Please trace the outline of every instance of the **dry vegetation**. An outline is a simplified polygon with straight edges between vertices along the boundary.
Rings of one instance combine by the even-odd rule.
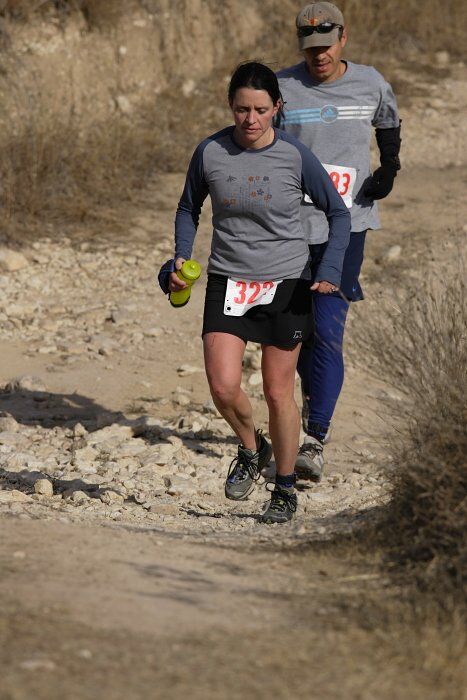
[[[467,311],[465,276],[460,266],[459,272],[445,285],[430,283],[400,309],[388,306],[375,322],[366,320],[362,336],[356,327],[353,340],[360,349],[366,348],[367,367],[376,377],[383,378],[400,392],[401,400],[391,400],[388,405],[391,427],[388,437],[392,458],[389,474],[393,489],[392,500],[381,525],[381,537],[391,556],[409,567],[423,589],[429,589],[442,605],[453,597],[463,600],[467,578],[467,472],[465,465],[467,450],[467,345],[466,341]]]
[[[151,175],[166,170],[182,170],[198,137],[226,123],[224,77],[245,54],[229,50],[229,61],[219,66],[217,74],[188,97],[181,97],[181,81],[173,81],[170,90],[154,100],[152,96],[129,117],[118,112],[85,125],[74,104],[70,104],[68,112],[50,107],[52,95],[30,92],[17,82],[17,77],[2,72],[0,55],[0,77],[5,95],[16,94],[15,113],[7,116],[0,138],[0,210],[4,224],[4,233],[18,240],[43,227],[44,222],[77,223],[90,219],[115,227],[119,222],[124,225],[123,209]],[[363,5],[355,0],[344,0],[341,4],[349,23],[354,39],[360,37],[360,55],[373,53],[390,42],[390,54],[397,55],[401,50],[414,49],[433,51],[438,48],[459,52],[465,5],[459,0],[448,0],[443,7],[443,26],[449,26],[449,46],[433,18],[437,16],[436,4],[411,2],[391,4],[379,2]],[[158,12],[160,3],[155,0],[110,0],[0,0],[0,34],[7,39],[13,27],[36,21],[59,22],[63,28],[78,12],[84,17],[87,30],[96,36],[108,34],[125,15],[130,16],[133,11]],[[292,29],[295,6],[294,2],[272,3],[271,31],[262,38],[260,48],[261,55],[274,58],[278,65],[297,59]],[[280,26],[283,35],[285,40],[278,45],[277,37]],[[147,70],[151,70],[151,61],[148,55]]]

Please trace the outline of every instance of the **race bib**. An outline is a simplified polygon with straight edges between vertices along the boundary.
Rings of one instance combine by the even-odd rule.
[[[274,298],[278,285],[283,281],[261,281],[235,280],[228,277],[224,306],[224,314],[232,316],[242,316],[251,308],[258,305],[266,305],[271,303]]]
[[[355,168],[343,166],[326,164],[324,162],[322,165],[328,173],[337,191],[342,198],[345,204],[349,210],[352,206],[353,200],[353,190],[355,185],[357,172]],[[313,203],[310,197],[305,194],[304,201],[308,203]]]

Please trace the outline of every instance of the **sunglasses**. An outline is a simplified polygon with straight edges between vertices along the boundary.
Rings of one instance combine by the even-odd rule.
[[[306,26],[297,28],[297,33],[298,37],[305,37],[310,36],[314,33],[323,34],[327,34],[331,32],[335,27],[343,29],[343,26],[339,24],[328,22],[324,22],[315,26]]]

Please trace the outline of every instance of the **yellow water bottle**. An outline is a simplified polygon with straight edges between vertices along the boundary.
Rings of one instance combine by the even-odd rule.
[[[179,291],[173,292],[170,293],[169,298],[171,305],[175,307],[181,307],[187,304],[190,298],[191,292],[191,288],[194,283],[201,275],[201,267],[199,263],[193,260],[187,260],[182,265],[181,269],[176,271],[178,277],[186,282],[187,286]]]

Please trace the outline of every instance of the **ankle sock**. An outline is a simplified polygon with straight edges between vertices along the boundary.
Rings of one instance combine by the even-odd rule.
[[[295,473],[287,475],[283,475],[277,474],[275,482],[276,486],[289,489],[294,487],[296,482],[296,477]]]
[[[323,442],[326,436],[328,429],[317,423],[311,423],[308,427],[308,432],[307,430],[308,435],[317,439],[321,442]]]

